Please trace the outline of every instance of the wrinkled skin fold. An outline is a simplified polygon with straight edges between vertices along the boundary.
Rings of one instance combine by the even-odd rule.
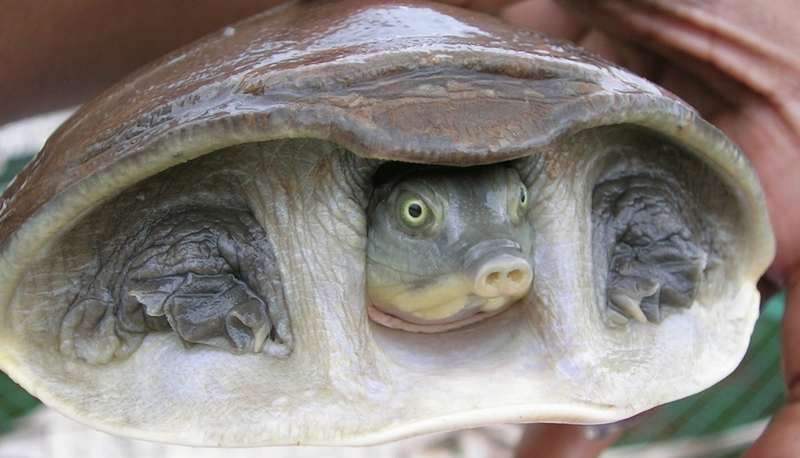
[[[151,219],[142,218],[141,212],[130,212],[130,203],[120,203],[120,214],[129,217],[120,224],[122,233],[113,238],[111,259],[99,261],[103,264],[91,284],[82,289],[64,317],[59,334],[61,352],[96,364],[109,362],[112,357],[126,357],[135,351],[149,331],[175,330],[185,346],[200,343],[222,348],[235,353],[251,352],[260,353],[268,339],[266,353],[286,357],[291,350],[287,314],[273,252],[266,235],[248,213],[228,207],[223,209],[208,207],[184,209],[178,204],[166,209],[167,214]],[[262,297],[270,298],[266,304]]]
[[[596,229],[594,241],[610,248],[608,280],[606,287],[610,320],[624,325],[631,317],[643,322],[660,322],[662,306],[687,307],[692,305],[707,264],[707,254],[699,245],[687,222],[698,210],[680,193],[681,185],[677,180],[657,174],[644,173],[640,170],[638,175],[607,180],[597,185],[593,193],[593,218]]]

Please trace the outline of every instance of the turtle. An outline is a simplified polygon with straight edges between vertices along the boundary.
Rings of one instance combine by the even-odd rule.
[[[681,100],[650,82],[577,47],[478,13],[414,0],[301,2],[273,9],[230,26],[145,66],[75,112],[7,189],[0,204],[0,368],[47,405],[81,423],[114,434],[153,441],[206,446],[373,444],[429,432],[507,422],[608,423],[697,392],[724,378],[741,361],[758,314],[757,281],[774,257],[775,245],[757,175],[737,147]]]

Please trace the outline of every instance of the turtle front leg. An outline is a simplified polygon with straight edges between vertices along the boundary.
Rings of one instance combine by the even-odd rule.
[[[630,317],[642,322],[660,323],[661,319],[661,310],[662,306],[679,307],[690,307],[695,299],[707,261],[705,252],[692,243],[685,240],[680,235],[673,235],[664,240],[651,242],[643,246],[632,246],[621,242],[616,247],[610,263],[607,285],[607,294],[610,319],[617,324],[625,324]]]
[[[145,313],[151,317],[165,317],[172,329],[178,334],[185,346],[189,347],[195,344],[203,344],[221,348],[236,354],[241,354],[249,352],[260,353],[273,328],[266,305],[249,287],[231,274],[211,275],[196,275],[190,273],[184,277],[170,277],[145,281],[128,293],[133,296],[145,307]]]
[[[596,256],[597,259],[607,259],[606,284],[606,314],[612,324],[625,325],[631,318],[641,322],[659,323],[662,319],[664,307],[687,308],[693,304],[701,284],[709,257],[699,244],[701,236],[690,229],[687,222],[692,216],[686,200],[681,194],[680,186],[668,176],[652,172],[637,175],[618,177],[602,182],[595,187],[593,194],[594,243],[597,250],[608,250],[608,256]]]
[[[119,248],[109,254],[89,286],[75,298],[63,318],[59,334],[59,347],[62,354],[98,365],[129,356],[151,332],[175,331],[184,347],[201,344],[223,349],[234,354],[262,353],[281,358],[288,356],[292,347],[288,315],[283,298],[279,274],[267,236],[251,214],[243,211],[200,207],[173,211],[140,223],[127,225]]]

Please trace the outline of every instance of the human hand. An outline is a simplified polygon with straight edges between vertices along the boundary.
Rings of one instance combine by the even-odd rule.
[[[781,338],[784,379],[787,389],[787,404],[773,419],[764,434],[745,454],[745,458],[795,456],[800,452],[800,269],[800,208],[796,203],[800,192],[800,53],[800,25],[796,20],[800,12],[800,2],[789,0],[563,0],[557,5],[551,0],[526,0],[509,4],[487,0],[468,0],[467,7],[496,11],[507,20],[573,41],[659,84],[685,100],[739,145],[754,166],[761,180],[777,242],[777,256],[767,276],[788,288]],[[596,456],[614,440],[613,436],[599,442],[585,440],[583,429],[575,426],[533,425],[529,429],[518,452],[518,457]]]

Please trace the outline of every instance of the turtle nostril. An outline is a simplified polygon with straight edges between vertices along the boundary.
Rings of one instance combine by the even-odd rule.
[[[508,255],[501,255],[488,260],[479,268],[474,281],[473,291],[477,295],[488,298],[506,296],[517,296],[526,292],[530,288],[532,280],[532,270],[528,262],[521,258]]]
[[[483,281],[487,286],[495,288],[496,287],[501,294],[506,290],[517,288],[517,284],[526,279],[526,275],[519,269],[514,269],[512,270],[501,270],[492,272],[485,276]]]
[[[507,277],[511,282],[516,283],[520,282],[526,276],[520,270],[516,269],[508,273]]]

